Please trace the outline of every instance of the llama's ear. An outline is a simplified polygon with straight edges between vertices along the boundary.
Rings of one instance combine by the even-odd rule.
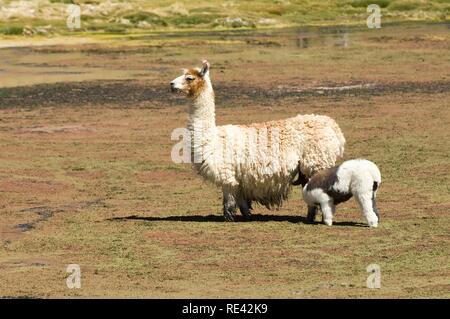
[[[207,60],[203,60],[202,63],[202,67],[200,71],[200,75],[203,77],[204,76],[209,72],[210,66],[209,62]]]

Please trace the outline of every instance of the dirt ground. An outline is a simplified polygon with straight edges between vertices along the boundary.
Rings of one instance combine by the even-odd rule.
[[[0,293],[1,297],[96,297],[213,298],[220,297],[319,298],[387,298],[450,297],[450,31],[449,24],[404,24],[375,30],[339,27],[183,34],[171,36],[126,37],[96,44],[13,47],[0,49]],[[297,187],[280,210],[272,211],[256,206],[253,222],[225,223],[221,215],[221,192],[194,174],[189,165],[173,163],[170,158],[172,129],[186,126],[188,100],[170,93],[168,83],[181,73],[180,68],[198,65],[204,57],[212,63],[211,76],[216,92],[217,124],[257,122],[310,113],[330,115],[339,123],[347,140],[345,159],[361,157],[377,162],[383,177],[378,202],[382,220],[378,229],[369,229],[353,200],[338,206],[335,226],[305,223],[306,208]],[[81,289],[67,289],[66,266],[77,263],[81,270]],[[366,266],[375,263],[381,267],[381,289],[368,289]]]

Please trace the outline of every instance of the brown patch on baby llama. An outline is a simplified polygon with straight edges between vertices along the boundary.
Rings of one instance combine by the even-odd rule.
[[[337,174],[338,166],[330,168],[326,169],[325,169],[318,172],[312,176],[308,183],[307,190],[309,191],[314,189],[319,188],[323,189],[325,192],[332,188],[332,186],[336,183],[338,179]]]
[[[352,192],[345,192],[345,193],[337,191],[332,187],[338,183],[338,179],[337,172],[339,165],[334,167],[322,170],[315,174],[309,181],[307,187],[308,191],[319,188],[323,190],[326,194],[332,198],[335,205],[344,202],[348,200],[352,197]]]

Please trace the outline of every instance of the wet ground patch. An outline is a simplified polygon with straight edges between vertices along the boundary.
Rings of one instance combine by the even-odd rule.
[[[172,107],[180,104],[181,97],[170,93],[168,85],[153,85],[135,81],[89,81],[81,82],[46,84],[41,84],[32,86],[8,88],[0,88],[0,108],[6,109],[11,108],[31,108],[52,106],[56,107],[77,106],[109,106],[131,108],[135,107],[156,108]],[[216,87],[216,93],[218,104],[231,105],[243,99],[247,99],[260,102],[264,105],[280,99],[295,97],[314,97],[327,96],[332,97],[355,96],[372,96],[390,94],[415,93],[431,94],[442,93],[450,91],[450,81],[434,81],[432,82],[406,82],[355,84],[343,83],[328,83],[316,87],[306,88],[287,84],[279,85],[271,90],[266,90],[260,87],[252,87],[244,84],[234,85],[221,85]]]
[[[84,201],[76,203],[65,205],[58,207],[51,207],[45,206],[28,208],[19,211],[19,213],[30,213],[37,217],[28,222],[15,225],[13,228],[17,229],[23,232],[29,231],[35,228],[38,223],[46,221],[52,217],[56,214],[62,213],[70,211],[86,209],[92,206],[98,205],[102,205],[102,199],[97,199],[89,201]]]

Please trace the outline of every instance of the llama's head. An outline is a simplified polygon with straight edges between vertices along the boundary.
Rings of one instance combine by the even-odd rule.
[[[206,87],[210,87],[209,71],[210,65],[207,60],[203,60],[201,68],[185,69],[182,75],[174,79],[170,84],[172,92],[184,92],[187,96],[195,98],[200,95],[200,94]]]

